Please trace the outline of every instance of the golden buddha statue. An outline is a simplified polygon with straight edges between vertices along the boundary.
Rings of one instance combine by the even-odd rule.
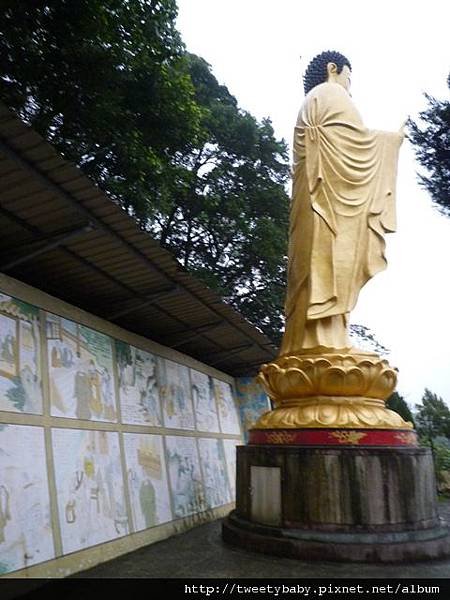
[[[348,334],[349,314],[355,305],[362,286],[374,275],[386,267],[384,235],[396,230],[395,187],[399,149],[404,137],[403,130],[394,133],[366,129],[350,95],[351,64],[341,53],[330,51],[316,56],[308,66],[304,79],[306,97],[299,113],[294,135],[292,204],[290,217],[288,279],[285,308],[286,322],[279,358],[261,369],[260,377],[277,409],[264,415],[255,427],[410,427],[398,415],[384,408],[384,401],[395,388],[396,372],[376,355],[351,348]]]

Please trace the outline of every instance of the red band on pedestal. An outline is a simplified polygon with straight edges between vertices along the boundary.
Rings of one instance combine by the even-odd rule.
[[[290,445],[339,446],[411,446],[416,447],[418,444],[416,431],[391,429],[387,430],[377,429],[342,429],[255,429],[249,431],[249,444],[256,445]]]

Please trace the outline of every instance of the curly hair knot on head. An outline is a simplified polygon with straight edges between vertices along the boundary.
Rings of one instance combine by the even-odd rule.
[[[327,81],[328,74],[327,69],[328,63],[336,63],[338,74],[342,72],[343,67],[347,65],[351,71],[351,65],[348,59],[340,53],[336,51],[325,51],[313,58],[307,68],[303,79],[305,95],[316,86]]]

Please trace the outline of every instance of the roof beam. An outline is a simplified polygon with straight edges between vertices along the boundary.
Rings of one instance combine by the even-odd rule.
[[[2,140],[0,140],[0,153],[20,166],[20,168],[34,178],[53,194],[82,214],[90,221],[94,223],[98,229],[106,232],[112,236],[145,263],[147,268],[166,276],[164,272],[153,264],[147,257],[131,244],[125,240],[112,228],[97,217],[88,209],[69,193],[64,190],[61,186],[63,184],[56,184],[49,178],[51,174],[42,174],[31,162],[24,158],[15,150]],[[93,181],[92,186],[98,187]],[[99,188],[99,192],[105,193]]]
[[[93,231],[96,228],[91,224],[88,224],[71,230],[63,234],[53,236],[44,236],[44,239],[49,240],[48,243],[33,251],[25,254],[20,257],[0,265],[0,270],[5,271],[25,263],[32,259],[56,248],[67,242],[73,238]],[[36,243],[42,240],[35,240]]]
[[[141,295],[124,283],[99,267],[73,251],[63,245],[59,248],[71,257],[97,273],[102,277],[107,279],[127,292],[131,298],[143,300],[139,307],[134,307],[128,311],[124,309],[121,316],[117,314],[113,315],[114,320],[122,316],[149,304],[157,304],[158,299],[156,296],[152,298],[148,295]],[[0,206],[0,213],[19,225],[41,240],[44,236],[42,231],[3,207]],[[163,293],[164,298],[172,293],[177,293],[183,291],[180,285],[176,284],[165,290],[162,290],[156,294]],[[181,319],[171,314],[158,305],[158,310],[176,321],[182,326],[186,325]],[[104,314],[104,310],[94,311],[105,319],[111,318]],[[219,347],[221,345],[216,343]]]
[[[177,342],[169,344],[173,348],[177,348],[188,343],[194,339],[198,337],[204,335],[202,334],[212,331],[227,322],[223,319],[210,324],[206,324],[197,328],[192,334]],[[182,331],[178,334],[182,336]]]
[[[261,366],[267,363],[265,363],[260,361],[245,363],[243,363],[238,357],[237,362],[229,361],[232,363],[228,366],[233,373],[234,377],[238,378],[243,377],[257,377],[260,371]]]
[[[78,201],[78,199],[62,189],[61,184],[57,184],[50,180],[51,173],[43,173],[28,160],[24,158],[15,150],[7,144],[4,140],[0,140],[0,152],[8,158],[16,163],[27,173],[38,181],[48,190],[83,215],[99,229],[106,232],[122,245],[150,270],[157,273],[162,276],[168,281],[172,283],[178,282],[157,265],[147,256],[132,244],[126,240],[116,231],[110,226],[105,223],[87,208]],[[208,307],[209,310],[213,310],[219,317],[223,318],[222,313],[206,303],[195,291],[185,288],[186,292],[196,299],[201,304]],[[247,337],[250,335],[240,325],[226,318],[227,322],[241,333]],[[266,347],[268,345],[254,340],[251,346],[257,346],[262,350],[272,356],[273,352]],[[183,321],[167,313],[168,315],[182,323]],[[98,187],[100,193],[105,193]]]
[[[211,365],[216,365],[222,363],[227,360],[231,357],[242,352],[250,349],[258,345],[251,343],[252,344],[247,344],[239,346],[223,352],[217,353],[223,355],[221,358],[211,361],[210,362]]]
[[[104,317],[109,320],[115,320],[120,317],[131,313],[144,307],[148,305],[153,304],[162,299],[174,294],[182,293],[180,286],[176,285],[155,292],[145,296],[143,295],[144,301],[134,306],[122,309]]]

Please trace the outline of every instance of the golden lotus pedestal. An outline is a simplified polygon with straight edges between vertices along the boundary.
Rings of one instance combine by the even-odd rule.
[[[375,354],[336,352],[325,352],[318,348],[318,353],[304,353],[294,356],[284,356],[262,367],[259,377],[276,407],[262,416],[249,433],[249,445],[237,448],[236,508],[223,523],[223,537],[226,542],[256,551],[299,559],[374,562],[395,562],[440,558],[450,554],[450,540],[448,526],[440,520],[437,510],[436,486],[432,456],[429,448],[419,448],[413,426],[385,406],[385,400],[395,389],[397,372]]]
[[[319,348],[315,353],[304,353],[292,356],[283,356],[261,368],[259,378],[275,406],[274,410],[264,414],[255,425],[253,429],[332,428],[383,429],[412,430],[412,424],[404,421],[397,413],[386,408],[385,401],[394,391],[397,380],[397,373],[386,360],[380,359],[377,354],[357,353],[321,352]]]

